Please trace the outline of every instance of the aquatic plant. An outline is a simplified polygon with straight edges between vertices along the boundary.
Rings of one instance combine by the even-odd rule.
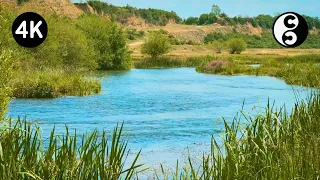
[[[181,168],[177,162],[176,172],[167,172],[162,166],[162,172],[156,176],[166,179],[241,179],[245,180],[252,179],[320,179],[320,125],[319,121],[320,117],[320,94],[314,94],[308,99],[296,103],[291,114],[287,112],[285,106],[277,110],[270,101],[265,109],[266,110],[255,117],[249,115],[242,111],[235,118],[231,124],[224,119],[225,132],[222,138],[222,143],[218,143],[218,138],[212,138],[211,153],[208,155],[204,154],[198,165],[190,156],[187,163]]]
[[[123,125],[117,125],[114,129],[111,140],[105,131],[101,134],[96,130],[89,134],[84,134],[79,137],[76,131],[72,134],[67,126],[64,136],[58,136],[53,128],[48,139],[42,139],[40,127],[29,122],[18,119],[17,121],[9,120],[1,123],[0,134],[0,177],[3,179],[35,179],[39,180],[44,179],[104,179],[109,180],[120,179],[132,179],[140,172],[145,170],[142,164],[136,163],[141,153],[139,152],[130,163],[126,161],[129,153],[127,146],[127,141],[122,139]]]

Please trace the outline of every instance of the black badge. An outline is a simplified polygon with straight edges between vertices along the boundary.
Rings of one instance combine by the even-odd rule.
[[[288,48],[292,48],[300,46],[306,39],[308,35],[308,26],[306,20],[299,14],[292,12],[288,12],[283,14],[282,14],[278,17],[274,23],[273,28],[273,34],[276,41],[281,45]]]
[[[18,16],[15,20],[12,26],[12,34],[14,38],[17,43],[24,47],[31,48],[36,47],[43,43],[47,36],[48,32],[48,27],[46,22],[44,18],[40,15],[36,13],[32,12],[27,12]]]

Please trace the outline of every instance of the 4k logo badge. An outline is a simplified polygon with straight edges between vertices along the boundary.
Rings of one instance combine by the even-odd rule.
[[[46,22],[44,18],[40,15],[36,13],[32,12],[27,12],[18,16],[15,20],[12,26],[12,33],[14,38],[17,43],[24,47],[31,48],[36,47],[43,43],[47,36],[48,31],[48,27]]]

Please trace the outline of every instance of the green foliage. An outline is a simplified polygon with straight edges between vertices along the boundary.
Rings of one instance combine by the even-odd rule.
[[[204,38],[204,42],[207,44],[212,43],[212,42],[217,40],[222,41],[227,41],[234,38],[240,38],[245,40],[248,46],[248,48],[284,48],[281,46],[275,41],[271,31],[264,31],[261,36],[244,34],[240,33],[230,33],[226,34],[218,33],[210,33]],[[309,34],[309,35],[306,41],[300,46],[297,48],[320,48],[320,36],[315,34]]]
[[[217,61],[215,60],[201,66],[199,66],[196,68],[197,72],[205,73],[210,74],[230,75],[239,74],[243,74],[245,73],[250,74],[256,71],[255,70],[253,67],[252,67],[244,65],[239,65],[230,61]]]
[[[231,122],[223,118],[224,128],[224,133],[221,140],[217,138],[212,138],[211,151],[208,155],[204,154],[200,159],[200,162],[190,157],[181,170],[177,162],[176,170],[172,175],[162,170],[164,177],[171,177],[167,179],[237,179],[241,180],[256,179],[317,179],[320,175],[319,169],[320,167],[320,143],[319,139],[320,135],[319,129],[320,105],[320,94],[315,94],[307,99],[296,103],[294,107],[291,111],[287,111],[285,106],[278,108],[269,102],[265,108],[258,109],[258,115],[254,117],[248,114],[242,110]]]
[[[99,80],[94,79],[90,78],[86,78],[82,75],[80,75],[73,73],[69,73],[62,71],[53,71],[48,70],[41,72],[34,72],[36,71],[28,72],[15,72],[15,77],[11,80],[10,84],[13,90],[11,95],[16,98],[55,98],[63,96],[84,96],[93,94],[97,94],[101,92],[101,84]]]
[[[177,24],[178,23],[182,20],[181,19],[174,11],[170,12],[162,10],[154,9],[151,8],[147,9],[139,9],[128,5],[124,7],[119,7],[109,4],[105,2],[101,2],[96,0],[90,0],[92,1],[88,1],[88,2],[97,12],[105,14],[110,16],[117,20],[118,22],[123,23],[127,23],[129,19],[129,17],[139,17],[145,20],[145,22],[150,24],[163,26],[167,24],[170,20],[174,20]]]
[[[192,57],[184,59],[180,59],[175,57],[168,57],[152,58],[148,58],[141,60],[135,62],[135,68],[143,69],[154,68],[168,68],[187,67],[196,67],[209,62],[214,58],[210,56],[203,56],[201,57]]]
[[[78,19],[76,24],[78,28],[82,30],[93,43],[94,48],[98,53],[96,58],[99,66],[99,69],[104,70],[126,70],[131,68],[131,61],[130,52],[128,47],[126,43],[126,39],[125,35],[121,29],[114,23],[104,20],[95,16],[83,16]]]
[[[199,18],[197,17],[190,17],[186,19],[184,23],[187,25],[195,25],[199,23]]]
[[[39,180],[52,179],[101,179],[105,180],[126,179],[133,179],[139,172],[143,171],[142,164],[138,164],[137,161],[140,155],[140,152],[135,156],[132,163],[125,162],[129,153],[127,149],[127,141],[123,139],[122,135],[123,131],[123,125],[115,127],[110,140],[105,130],[101,134],[96,130],[89,134],[78,135],[76,131],[70,132],[67,126],[64,135],[57,135],[54,128],[51,132],[49,139],[45,140],[41,135],[41,128],[36,124],[18,119],[17,123],[11,120],[1,123],[0,132],[0,175],[2,179],[35,179]]]
[[[246,42],[242,39],[237,38],[233,39],[230,39],[227,43],[227,47],[229,51],[230,54],[239,54],[244,51],[246,50],[247,46]]]
[[[16,0],[19,5],[23,4],[24,3],[30,1],[28,0]]]
[[[146,39],[145,40],[141,48],[141,52],[144,54],[149,54],[152,58],[156,58],[169,52],[170,48],[171,48],[170,43],[168,37],[162,34],[158,33],[150,33]]]
[[[93,70],[97,68],[97,64],[96,59],[97,53],[95,49],[92,41],[90,41],[89,37],[74,25],[74,22],[67,18],[59,18],[55,16],[49,16],[47,20],[49,31],[50,32],[46,40],[42,45],[37,48],[30,50],[29,53],[34,55],[34,60],[33,65],[40,69],[43,69],[47,67],[54,68],[60,68],[66,67],[74,69],[87,68],[85,69]]]
[[[213,47],[216,53],[221,53],[223,48],[225,48],[225,44],[221,41],[216,41],[218,40],[214,41],[209,45]]]
[[[12,74],[12,60],[11,53],[13,52],[7,51],[1,51],[0,54],[0,119],[2,119],[7,110],[8,105],[10,101],[11,92],[12,90],[9,84]]]
[[[198,25],[204,25],[208,20],[208,14],[201,14],[198,21]]]
[[[128,29],[124,29],[126,30],[124,31],[127,37],[127,39],[131,40],[135,40],[144,36],[145,34],[145,32],[143,31],[137,31],[137,29],[131,28],[126,28]]]
[[[216,17],[220,17],[222,12],[221,8],[217,5],[214,4],[212,7],[211,13],[212,12]]]

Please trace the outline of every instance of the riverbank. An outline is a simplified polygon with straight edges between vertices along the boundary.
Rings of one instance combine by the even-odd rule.
[[[166,56],[161,58],[153,59],[146,58],[134,61],[134,67],[144,69],[155,68],[165,68],[188,67],[196,67],[197,72],[210,74],[231,75],[243,75],[266,76],[276,77],[282,79],[288,84],[305,86],[310,87],[320,88],[320,65],[319,67],[320,59],[320,54],[305,54],[304,51],[297,51],[295,52],[301,55],[290,56],[275,54],[242,54],[238,55],[222,54],[215,54],[212,56],[186,57]]]

